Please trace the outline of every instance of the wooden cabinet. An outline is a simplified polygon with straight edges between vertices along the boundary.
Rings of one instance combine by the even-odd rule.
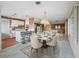
[[[51,27],[52,30],[58,30],[58,32],[62,32],[65,33],[65,24],[52,24]]]

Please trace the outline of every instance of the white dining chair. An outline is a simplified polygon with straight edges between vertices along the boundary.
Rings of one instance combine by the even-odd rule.
[[[57,36],[56,35],[54,36],[49,39],[50,41],[47,42],[47,45],[54,47],[57,45]]]
[[[64,34],[62,33],[57,33],[56,35],[58,40],[62,40],[64,36]]]
[[[32,53],[32,49],[36,50],[37,54],[38,53],[38,49],[42,47],[42,44],[39,42],[38,37],[35,33],[32,33],[31,37],[30,35],[31,44],[31,48],[32,46],[31,51]]]

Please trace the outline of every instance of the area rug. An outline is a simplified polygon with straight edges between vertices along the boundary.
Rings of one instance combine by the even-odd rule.
[[[38,51],[38,52],[37,54],[36,50],[32,49],[31,51],[31,45],[28,46],[20,50],[24,53],[24,54],[31,58],[55,58],[56,56],[55,50],[57,49],[54,50],[53,47],[43,48],[44,49],[40,48]]]

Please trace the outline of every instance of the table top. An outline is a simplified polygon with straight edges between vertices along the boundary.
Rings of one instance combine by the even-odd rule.
[[[38,38],[41,40],[47,40],[47,37],[40,37],[42,38]]]

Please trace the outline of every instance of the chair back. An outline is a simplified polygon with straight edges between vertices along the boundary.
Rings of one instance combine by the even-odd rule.
[[[43,45],[39,42],[38,37],[35,33],[33,33],[30,38],[31,40],[31,46],[36,49],[40,48],[40,47]]]
[[[49,42],[48,41],[47,45],[52,46],[56,46],[57,44],[57,36],[55,36],[57,35],[53,36]]]

